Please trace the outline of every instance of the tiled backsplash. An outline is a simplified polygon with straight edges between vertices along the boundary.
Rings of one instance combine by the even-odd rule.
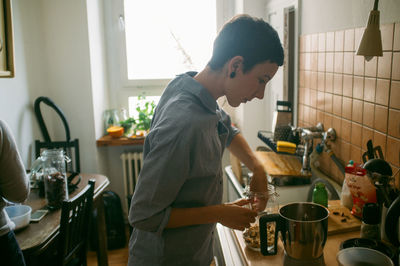
[[[400,23],[381,25],[383,56],[374,58],[368,62],[361,56],[357,56],[355,52],[363,32],[364,28],[359,28],[330,32],[306,35],[300,36],[299,85],[299,95],[298,126],[310,126],[322,122],[325,128],[333,127],[336,131],[338,137],[332,145],[333,152],[345,164],[351,159],[356,162],[362,162],[362,155],[366,150],[366,143],[370,138],[375,146],[381,146],[385,158],[391,165],[394,173],[400,168]],[[322,170],[342,184],[344,178],[325,151],[320,160]],[[396,184],[399,188],[399,173],[396,177]]]

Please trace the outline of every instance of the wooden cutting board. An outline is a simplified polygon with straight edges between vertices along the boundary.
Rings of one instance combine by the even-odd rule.
[[[309,178],[311,176],[305,176],[301,175],[302,166],[297,156],[288,155],[280,154],[274,152],[256,151],[255,153],[257,157],[262,163],[266,172],[272,177],[304,177]]]
[[[330,210],[328,221],[328,235],[330,235],[347,232],[355,231],[360,230],[361,222],[358,218],[354,217],[351,213],[350,210],[340,204],[340,200],[333,201],[329,201],[328,206],[329,212]]]

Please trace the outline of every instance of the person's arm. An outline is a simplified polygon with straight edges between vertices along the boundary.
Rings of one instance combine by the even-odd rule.
[[[6,199],[13,202],[23,202],[28,197],[29,193],[29,179],[26,174],[25,169],[16,146],[16,144],[12,134],[6,123],[0,120],[0,195]]]
[[[251,180],[250,186],[250,190],[254,192],[267,192],[267,180],[265,171],[263,166],[254,153],[251,149],[244,137],[239,133],[234,136],[228,148],[235,156],[249,168],[249,170],[253,172],[253,176]]]
[[[257,212],[251,210],[241,206],[248,204],[249,202],[244,199],[240,199],[239,201],[232,203],[204,207],[192,208],[172,208],[169,220],[165,228],[174,228],[192,225],[218,223],[230,228],[238,230],[243,230],[248,227],[254,222]]]

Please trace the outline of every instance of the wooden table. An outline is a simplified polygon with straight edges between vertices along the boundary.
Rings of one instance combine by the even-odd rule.
[[[49,212],[40,222],[34,223],[31,222],[28,227],[22,229],[15,232],[17,240],[23,252],[28,265],[31,264],[39,264],[42,256],[55,245],[58,234],[60,223],[61,213],[61,209]],[[81,174],[80,174],[82,178],[78,186],[77,190],[70,194],[70,198],[74,196],[88,184],[89,179],[95,179],[94,202],[94,206],[97,210],[96,228],[98,233],[98,247],[97,254],[99,265],[108,265],[107,252],[107,240],[105,224],[104,207],[102,196],[102,192],[107,188],[110,182],[106,176],[95,174]],[[26,204],[32,207],[32,212],[38,209],[44,208],[46,204],[45,198],[39,197],[37,189],[32,189]]]

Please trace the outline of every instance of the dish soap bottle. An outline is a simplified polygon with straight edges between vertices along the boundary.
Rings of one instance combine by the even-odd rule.
[[[324,183],[318,182],[317,184],[316,182],[315,189],[314,187],[312,198],[312,202],[328,207],[328,194]]]

